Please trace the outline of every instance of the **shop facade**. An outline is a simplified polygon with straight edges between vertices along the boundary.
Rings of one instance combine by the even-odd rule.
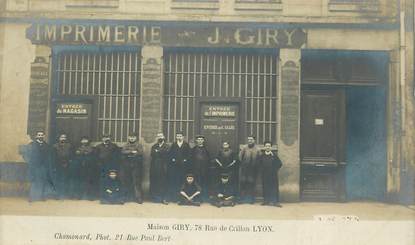
[[[30,135],[39,129],[46,129],[50,143],[54,142],[59,133],[66,132],[72,142],[76,142],[83,136],[87,136],[97,143],[103,134],[109,133],[115,142],[122,144],[130,133],[138,133],[146,151],[145,168],[148,174],[149,162],[148,152],[158,132],[163,132],[170,143],[177,132],[183,132],[190,143],[197,134],[205,134],[210,152],[215,155],[222,141],[227,140],[236,151],[246,143],[246,136],[255,135],[258,144],[270,139],[285,165],[280,172],[280,190],[283,201],[328,201],[369,200],[386,201],[399,194],[402,150],[401,146],[402,112],[397,111],[402,105],[401,64],[399,46],[399,24],[395,22],[375,23],[284,23],[269,21],[207,21],[119,19],[44,18],[25,20],[18,24],[6,23],[5,40],[9,37],[7,33],[15,34],[32,53],[21,62],[30,75],[25,88],[28,95],[26,110],[25,133]],[[148,189],[148,177],[146,173],[144,186]]]

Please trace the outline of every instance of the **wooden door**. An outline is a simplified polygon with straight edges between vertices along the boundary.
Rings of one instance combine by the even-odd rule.
[[[301,134],[300,138],[301,178],[301,194],[303,199],[332,200],[338,200],[344,198],[344,172],[343,168],[345,161],[345,98],[344,91],[340,89],[335,89],[313,90],[302,90],[301,107]]]

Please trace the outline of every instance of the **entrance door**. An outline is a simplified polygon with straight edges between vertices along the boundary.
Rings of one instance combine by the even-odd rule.
[[[239,116],[239,104],[237,103],[206,102],[200,103],[200,114],[199,118],[200,122],[200,133],[206,137],[206,145],[208,149],[212,156],[216,155],[221,147],[223,141],[229,141],[231,148],[237,151],[239,148],[238,134],[239,130],[238,120]]]
[[[344,91],[339,89],[315,90],[302,90],[301,109],[301,141],[300,149],[301,165],[301,195],[304,200],[338,200],[344,198],[344,172],[343,168],[345,160],[345,100]]]
[[[56,114],[56,132],[55,132],[57,136],[62,133],[66,133],[70,141],[74,144],[78,144],[82,136],[86,136],[90,138],[94,135],[91,134],[92,110],[91,112],[92,105],[89,103],[75,103],[71,102],[67,103],[65,102],[61,102],[56,104],[55,112]]]

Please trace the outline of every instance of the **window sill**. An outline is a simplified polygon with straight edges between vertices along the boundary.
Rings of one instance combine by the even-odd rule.
[[[257,10],[276,11],[281,11],[283,8],[283,6],[281,2],[276,2],[272,3],[268,2],[256,2],[258,3],[252,2],[236,2],[235,5],[235,10]]]
[[[356,3],[341,3],[331,2],[333,3],[329,3],[329,11],[338,12],[378,12],[380,11],[379,7],[379,3],[375,2],[369,3],[370,2]]]
[[[217,10],[220,8],[219,3],[217,0],[196,1],[189,0],[174,0],[176,1],[172,1],[171,6],[172,9],[188,9],[207,10]]]
[[[119,6],[119,0],[66,0],[66,2],[65,6],[68,8],[118,8]]]

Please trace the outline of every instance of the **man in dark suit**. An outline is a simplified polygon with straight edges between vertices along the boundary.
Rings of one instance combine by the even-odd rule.
[[[281,207],[279,200],[279,193],[278,170],[282,167],[282,163],[277,154],[271,151],[272,143],[268,141],[264,143],[265,152],[261,155],[259,165],[261,169],[262,177],[262,181],[263,193],[264,201],[262,205],[271,205]]]
[[[182,182],[185,176],[185,171],[189,168],[190,164],[191,154],[191,149],[188,143],[184,139],[184,133],[180,132],[176,134],[176,142],[174,142],[170,148],[169,153],[169,162],[167,171],[168,177],[168,192],[170,201],[175,202],[177,201],[177,194],[179,191]]]
[[[44,141],[45,133],[42,131],[37,131],[34,140],[25,147],[22,153],[24,158],[27,162],[28,166],[29,178],[31,184],[29,194],[29,201],[40,201],[45,200],[46,196],[46,190],[50,184],[48,180],[49,176],[49,171],[52,160],[52,154],[51,147]]]
[[[205,138],[203,135],[196,135],[196,145],[192,148],[191,153],[191,167],[187,172],[194,173],[196,181],[200,184],[203,190],[202,195],[203,202],[208,200],[208,170],[210,163],[210,155],[205,145],[204,146]]]

